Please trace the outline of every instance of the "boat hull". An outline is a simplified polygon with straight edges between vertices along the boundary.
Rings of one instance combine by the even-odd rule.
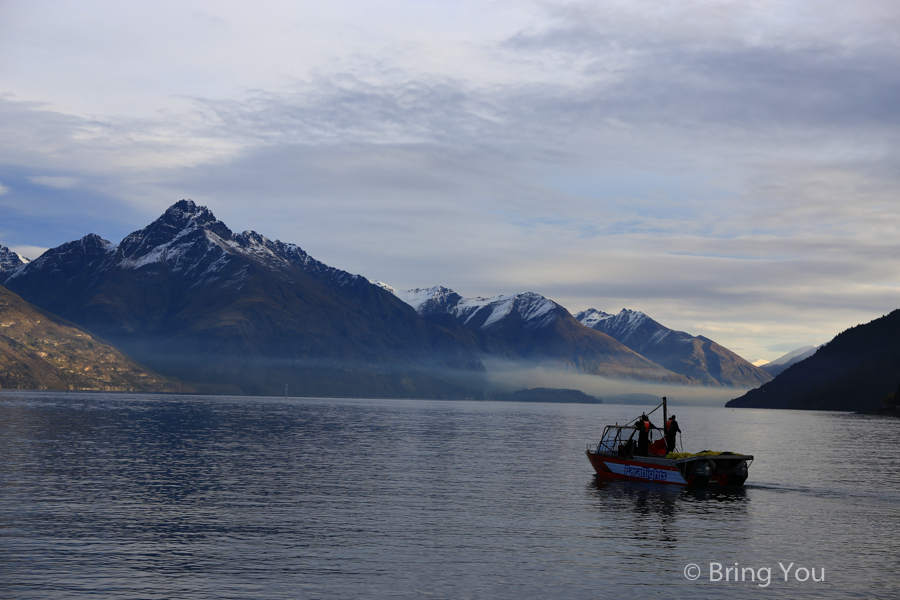
[[[604,479],[649,482],[672,485],[703,487],[711,485],[722,486],[739,486],[744,484],[748,474],[748,461],[752,462],[753,457],[744,455],[708,455],[676,460],[651,457],[642,457],[626,458],[588,451],[587,456],[598,476]]]

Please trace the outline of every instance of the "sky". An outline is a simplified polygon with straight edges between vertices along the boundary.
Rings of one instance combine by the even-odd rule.
[[[115,242],[150,222],[185,197],[208,207],[234,231],[252,230],[298,246],[330,265],[402,288],[444,285],[467,297],[536,291],[571,310],[641,310],[668,327],[711,338],[750,360],[771,360],[797,347],[825,342],[841,331],[900,307],[900,4],[892,0],[606,2],[370,0],[310,2],[0,0],[0,242],[33,259],[45,249],[94,233]]]

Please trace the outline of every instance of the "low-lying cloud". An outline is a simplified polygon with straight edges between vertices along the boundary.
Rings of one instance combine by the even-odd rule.
[[[743,395],[746,390],[738,388],[718,388],[626,380],[611,379],[548,365],[537,365],[501,359],[482,359],[486,367],[489,390],[508,392],[531,388],[575,389],[610,403],[627,403],[648,404],[651,398],[667,397],[672,405],[722,406],[729,400]]]

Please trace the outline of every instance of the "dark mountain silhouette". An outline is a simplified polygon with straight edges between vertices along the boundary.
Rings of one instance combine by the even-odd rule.
[[[781,373],[772,381],[726,404],[731,407],[778,408],[832,410],[873,410],[881,407],[882,399],[897,389],[900,382],[900,309],[864,325],[860,325],[844,331],[803,361],[794,364]]]
[[[707,386],[742,387],[754,387],[771,380],[772,376],[726,348],[703,336],[696,336],[667,328],[642,312],[625,309],[614,315],[591,308],[576,314],[575,318],[588,328],[605,333],[646,358],[671,371],[693,379]]]
[[[204,391],[253,394],[281,394],[287,382],[293,394],[336,396],[464,397],[480,390],[483,368],[472,341],[422,319],[406,304],[364,278],[322,264],[294,245],[271,240],[251,231],[235,234],[206,208],[184,200],[170,207],[159,219],[115,245],[93,234],[50,250],[34,261],[3,273],[5,285],[29,301],[101,335],[156,371],[179,378]]]

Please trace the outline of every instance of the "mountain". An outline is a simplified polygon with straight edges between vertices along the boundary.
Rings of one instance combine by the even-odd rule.
[[[11,250],[7,247],[0,244],[0,278],[4,272],[10,271],[23,265],[28,263],[29,261],[17,253]]]
[[[728,407],[782,408],[832,410],[873,410],[881,407],[882,398],[898,389],[900,381],[900,309],[883,317],[844,331],[803,361],[795,363],[763,386],[727,403]]]
[[[0,388],[34,389],[124,391],[176,391],[176,384],[141,366],[90,333],[26,302],[19,296],[0,286]]]
[[[34,261],[2,273],[3,284],[27,300],[103,336],[149,367],[191,383],[195,389],[212,393],[281,394],[288,383],[292,394],[334,396],[465,397],[479,392],[484,369],[473,341],[425,320],[395,296],[362,278],[319,262],[295,245],[271,240],[251,230],[236,235],[206,208],[184,199],[170,207],[159,219],[114,244],[93,234],[49,250]]]
[[[588,328],[607,334],[637,353],[671,371],[696,380],[707,386],[754,387],[771,380],[772,376],[726,348],[707,338],[669,329],[641,312],[625,309],[614,315],[591,308],[575,315],[576,319]]]
[[[776,359],[759,367],[774,377],[782,372],[792,365],[805,359],[817,352],[818,346],[811,345],[796,349]]]
[[[566,309],[555,302],[535,293],[524,293],[483,298],[466,298],[443,286],[405,290],[397,290],[385,284],[379,284],[411,306],[426,320],[456,331],[461,338],[468,333],[484,354],[491,357],[541,364],[561,365],[579,372],[611,377],[693,384],[690,379],[664,369],[605,334],[582,326]]]

